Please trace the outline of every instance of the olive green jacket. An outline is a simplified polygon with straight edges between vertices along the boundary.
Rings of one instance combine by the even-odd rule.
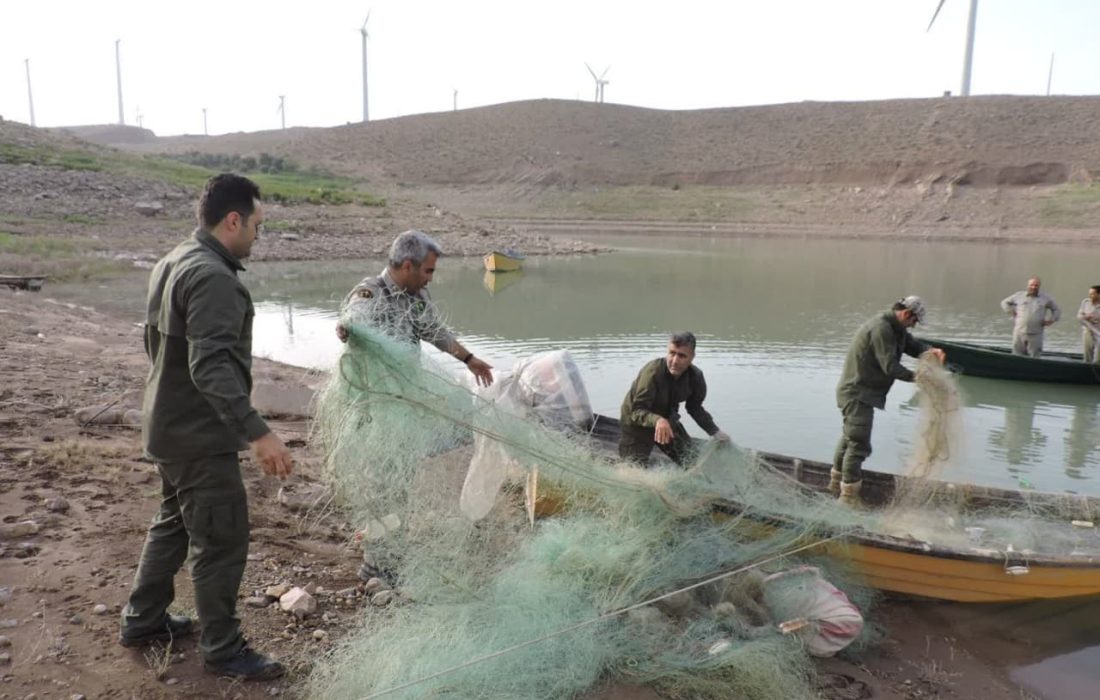
[[[703,373],[698,367],[692,365],[679,378],[673,378],[668,370],[665,358],[661,357],[647,363],[640,371],[625,397],[621,409],[621,424],[625,429],[654,428],[659,418],[665,418],[674,424],[679,422],[678,406],[685,402],[687,412],[708,435],[713,435],[720,430],[702,404],[706,397],[707,389]]]
[[[145,332],[145,350],[152,363],[144,396],[143,425],[144,449],[150,458],[163,462],[194,459],[246,449],[248,443],[270,432],[267,425],[251,405],[251,346],[254,309],[248,290],[236,276],[244,267],[208,230],[199,229],[156,264],[150,277]]]
[[[900,358],[903,353],[916,358],[929,347],[914,338],[897,319],[894,311],[886,311],[868,320],[857,331],[848,351],[841,377],[837,387],[837,401],[839,408],[852,399],[880,409],[884,408],[887,394],[895,380],[912,382],[915,374],[900,363]]]

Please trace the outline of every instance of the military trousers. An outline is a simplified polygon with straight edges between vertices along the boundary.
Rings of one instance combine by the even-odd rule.
[[[874,415],[874,408],[868,404],[853,399],[845,402],[841,407],[843,422],[843,430],[834,455],[833,468],[842,473],[842,481],[847,484],[862,481],[862,465],[872,452],[871,437]]]
[[[1093,332],[1086,328],[1083,332],[1083,361],[1087,363],[1100,363],[1100,343],[1097,342],[1097,337]]]
[[[1040,357],[1043,348],[1044,334],[1043,332],[1031,334],[1020,331],[1014,331],[1013,336],[1013,353],[1017,355],[1026,355],[1035,358]]]
[[[653,428],[641,428],[623,425],[621,432],[619,447],[619,454],[621,458],[635,462],[645,467],[655,445],[660,448],[676,465],[684,466],[694,459],[696,451],[686,430],[679,421],[672,423],[673,433],[673,440],[669,443],[661,446],[655,442]]]
[[[174,598],[174,578],[189,556],[197,617],[202,629],[198,646],[205,660],[212,662],[226,661],[245,645],[235,607],[247,557],[249,536],[247,499],[237,454],[231,453],[187,461],[156,464],[162,480],[162,502],[149,527],[128,603],[122,614],[122,632],[128,636],[138,636],[164,628],[168,608]]]

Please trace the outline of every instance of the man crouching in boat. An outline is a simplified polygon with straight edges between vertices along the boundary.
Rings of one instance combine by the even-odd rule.
[[[933,349],[913,337],[908,330],[925,319],[925,306],[918,296],[909,296],[893,304],[892,308],[868,320],[857,331],[849,349],[837,390],[837,403],[843,417],[843,432],[835,453],[828,491],[839,496],[839,501],[849,505],[859,505],[862,480],[862,464],[871,453],[871,434],[875,408],[884,409],[887,394],[895,380],[914,382],[915,374],[900,363],[902,353],[915,357],[929,349],[942,363],[946,358],[942,349]]]
[[[697,340],[692,332],[679,332],[670,337],[666,356],[652,360],[643,366],[624,399],[621,410],[621,432],[619,448],[619,456],[645,466],[655,444],[677,464],[683,466],[693,455],[690,437],[680,421],[678,410],[681,403],[686,403],[686,410],[703,430],[720,441],[729,442],[729,436],[718,428],[708,411],[703,408],[707,390],[703,372],[693,365]]]

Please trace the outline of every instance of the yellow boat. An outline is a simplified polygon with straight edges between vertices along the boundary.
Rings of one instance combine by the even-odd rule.
[[[952,547],[862,530],[823,545],[829,554],[850,562],[868,585],[884,591],[956,602],[1006,602],[1100,595],[1100,547],[1088,551],[1060,554],[1002,551],[975,546]],[[1100,514],[1100,499],[1062,494],[1027,493],[969,485],[956,485],[951,491],[952,502],[960,504],[960,511],[970,513],[1025,506],[1033,512],[1059,512],[1067,529],[1076,527],[1070,520],[1078,521],[1080,537],[1100,543],[1100,534],[1090,525]],[[816,491],[826,492],[831,465],[767,452],[756,453],[765,465]],[[864,469],[862,497],[871,508],[892,503],[900,477]],[[590,433],[600,441],[618,440],[619,421],[598,415]],[[751,514],[768,527],[798,526],[785,518]],[[742,513],[737,503],[722,503],[715,506],[716,515]]]
[[[490,272],[507,272],[520,270],[525,259],[523,255],[511,250],[504,251],[493,251],[485,255],[483,259],[486,270]]]

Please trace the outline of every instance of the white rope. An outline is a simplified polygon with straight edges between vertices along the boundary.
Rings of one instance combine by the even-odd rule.
[[[766,558],[751,564],[713,576],[702,581],[620,609],[612,611],[531,640],[514,645],[490,654],[484,655],[434,673],[364,697],[360,700],[374,700],[443,676],[451,674],[507,654],[580,629],[655,603],[687,591],[704,586],[783,558],[817,547],[846,536],[847,532],[842,532],[831,536]]]

